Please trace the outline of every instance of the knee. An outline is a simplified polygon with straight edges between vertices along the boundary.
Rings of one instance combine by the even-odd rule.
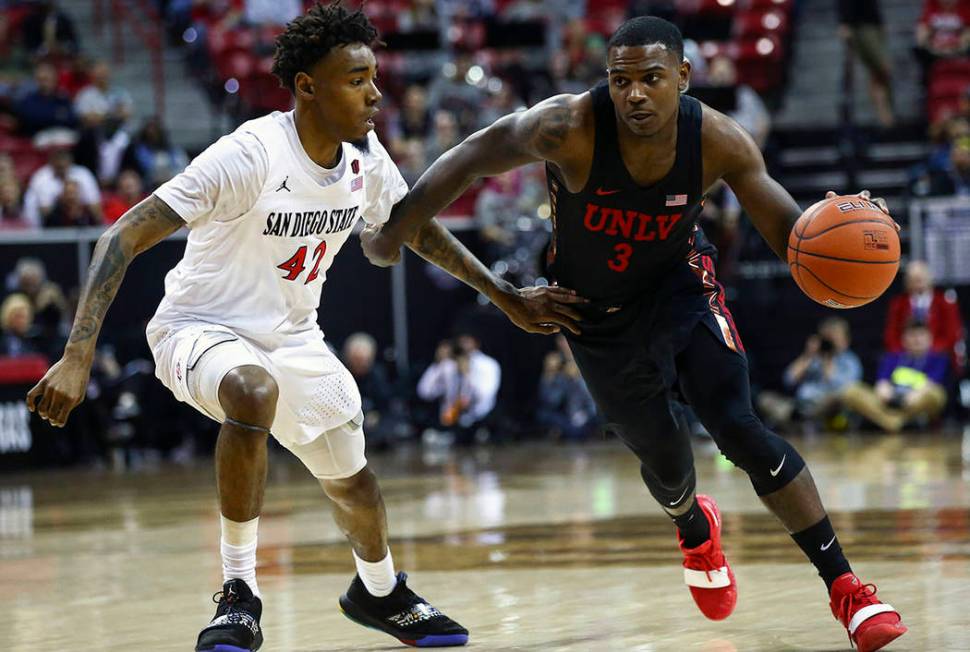
[[[244,366],[233,369],[223,378],[218,391],[220,404],[227,417],[253,426],[270,427],[274,418],[279,392],[275,379],[262,367],[254,366]]]
[[[761,421],[751,412],[730,417],[719,428],[711,433],[722,453],[737,466],[747,471],[762,461],[756,458],[765,457],[769,460],[774,459],[770,438],[775,437],[767,430]]]
[[[373,506],[379,503],[381,499],[380,489],[375,474],[367,467],[366,467],[354,475],[348,478],[333,480],[321,480],[324,491],[331,500],[342,507],[347,508]]]

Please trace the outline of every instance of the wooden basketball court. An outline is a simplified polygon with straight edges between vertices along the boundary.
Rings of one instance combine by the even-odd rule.
[[[824,585],[779,524],[763,509],[742,473],[702,446],[697,452],[699,489],[718,498],[724,517],[726,551],[738,577],[740,598],[736,613],[721,623],[707,621],[697,611],[682,581],[673,527],[642,487],[635,458],[613,440],[574,448],[544,444],[433,452],[412,448],[370,458],[384,485],[396,565],[410,574],[409,585],[471,630],[470,647],[485,651],[742,651],[849,650],[847,636],[828,611]],[[190,467],[166,467],[133,474],[102,471],[49,472],[0,478],[0,651],[189,651],[215,609],[209,597],[220,588],[219,528],[211,462],[203,460]],[[880,596],[899,609],[911,631],[888,650],[970,651],[970,466],[963,458],[960,436],[938,437],[827,436],[795,442],[811,466],[848,557],[864,581],[878,583]],[[336,602],[354,573],[349,549],[332,523],[323,493],[295,460],[282,453],[273,458],[260,532],[259,579],[264,598],[265,651],[404,650],[391,638],[353,624],[340,615]]]

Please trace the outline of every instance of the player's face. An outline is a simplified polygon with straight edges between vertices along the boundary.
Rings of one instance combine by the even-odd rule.
[[[659,43],[642,46],[623,46],[611,48],[608,57],[609,90],[618,118],[635,136],[649,136],[659,133],[677,114],[680,93],[687,89],[690,71],[690,63],[678,59],[677,55]]]
[[[311,71],[313,94],[311,100],[322,127],[340,141],[347,142],[360,141],[374,127],[373,118],[377,112],[382,95],[376,86],[377,74],[377,62],[372,50],[364,44],[351,44],[346,46],[335,48],[316,64]]]

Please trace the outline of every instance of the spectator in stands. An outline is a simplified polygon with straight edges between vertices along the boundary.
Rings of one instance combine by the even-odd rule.
[[[422,86],[414,84],[407,87],[404,93],[400,107],[388,125],[390,149],[396,161],[408,156],[412,141],[416,140],[421,142],[429,135],[431,128],[431,115],[428,108],[427,93]]]
[[[23,217],[22,201],[20,186],[12,159],[8,154],[0,154],[0,229],[17,228],[24,228],[28,226]]]
[[[43,227],[78,227],[91,226],[102,223],[100,214],[95,212],[90,205],[85,203],[79,183],[69,179],[65,182],[63,190],[54,207],[44,218]]]
[[[74,150],[75,157],[78,163],[86,167],[105,183],[112,183],[117,176],[122,156],[130,141],[130,136],[124,127],[131,117],[133,108],[132,98],[126,91],[111,84],[111,70],[107,62],[99,61],[91,65],[91,83],[82,88],[75,98],[75,109],[80,119],[81,129],[80,139]]]
[[[344,343],[343,352],[344,363],[353,376],[361,393],[364,418],[364,430],[368,433],[369,443],[385,442],[393,436],[397,420],[392,413],[392,401],[396,397],[386,369],[377,359],[377,344],[373,337],[365,333],[359,332],[350,335]]]
[[[548,353],[544,359],[543,370],[540,380],[536,417],[538,425],[546,430],[552,438],[570,441],[586,440],[598,423],[595,404],[584,382],[574,361],[563,353],[567,348]]]
[[[15,112],[22,132],[31,136],[45,129],[56,127],[73,128],[77,126],[77,119],[70,98],[58,89],[57,69],[51,63],[42,62],[36,65],[34,73],[34,87],[26,92],[15,105]]]
[[[784,430],[799,419],[812,429],[828,425],[834,427],[846,425],[833,418],[839,415],[842,391],[862,379],[862,366],[858,357],[850,348],[850,329],[847,321],[838,317],[830,317],[820,322],[817,333],[808,337],[802,354],[789,364],[784,374],[784,384],[794,398],[767,391],[761,392],[758,397],[758,406],[765,418]]]
[[[61,330],[67,326],[68,304],[62,289],[54,282],[48,279],[45,266],[39,259],[26,257],[18,260],[7,284],[10,291],[27,297],[32,309],[33,321],[45,341],[55,341],[61,337]]]
[[[55,207],[68,181],[77,183],[80,200],[87,210],[93,214],[98,222],[101,218],[101,194],[95,177],[87,168],[74,164],[71,152],[65,148],[52,148],[49,163],[36,171],[30,180],[24,199],[24,217],[31,226],[38,227],[48,222],[48,215]]]
[[[487,126],[502,117],[520,109],[525,108],[520,98],[516,95],[515,90],[511,83],[496,80],[500,85],[496,91],[490,93],[484,104],[480,109],[478,123],[475,127],[476,130]]]
[[[142,181],[137,172],[133,170],[127,170],[119,174],[116,191],[105,195],[103,204],[104,220],[106,224],[111,224],[118,220],[128,210],[146,197]]]
[[[878,0],[839,0],[840,35],[864,65],[869,75],[869,91],[878,120],[885,127],[891,127],[895,121],[892,104],[890,61],[886,48],[886,40]]]
[[[735,88],[735,98],[734,107],[725,112],[733,118],[752,136],[759,147],[763,148],[769,134],[771,126],[771,118],[768,109],[758,93],[746,84],[739,83],[737,69],[732,59],[726,56],[716,56],[709,63],[706,76],[707,84],[717,88]]]
[[[437,348],[434,362],[426,369],[417,386],[417,395],[424,401],[439,401],[439,424],[445,431],[454,431],[457,442],[463,444],[472,443],[479,429],[483,428],[494,409],[501,381],[501,370],[497,361],[480,351],[477,339],[470,335],[460,335],[456,342],[444,341]]]
[[[75,98],[75,110],[83,122],[99,124],[107,120],[122,123],[126,122],[131,117],[133,108],[133,101],[129,93],[125,90],[111,84],[111,69],[108,63],[102,60],[94,63],[90,69],[91,83],[80,90]]]
[[[903,331],[903,352],[887,353],[881,361],[875,387],[860,383],[849,386],[843,394],[844,404],[868,419],[886,431],[895,432],[911,421],[919,419],[924,423],[940,414],[946,403],[945,385],[948,365],[946,356],[932,351],[932,336],[929,328],[923,322],[911,321]]]
[[[141,131],[125,151],[122,158],[121,169],[135,169],[149,188],[153,189],[167,181],[187,166],[189,160],[184,150],[170,143],[168,135],[159,118],[154,117],[147,120]]]
[[[59,10],[54,0],[35,0],[34,5],[34,10],[24,21],[21,28],[25,47],[32,54],[40,56],[52,55],[57,56],[75,54],[79,48],[79,42],[76,29],[70,16]]]
[[[916,27],[915,40],[915,52],[924,72],[924,82],[928,77],[928,70],[936,60],[943,58],[951,58],[965,55],[970,49],[970,4],[964,0],[926,0],[922,14]]]
[[[458,144],[462,136],[455,114],[447,110],[439,110],[434,113],[431,137],[426,140],[424,151],[424,157],[426,161],[435,161],[445,152]]]
[[[485,102],[486,96],[484,85],[479,85],[482,79],[476,81],[469,73],[475,65],[471,55],[463,51],[456,56],[455,60],[444,65],[439,76],[432,81],[428,90],[428,105],[431,112],[436,115],[443,110],[451,113],[457,121],[461,133],[470,133],[478,124],[478,112]],[[478,70],[484,79],[484,73],[479,66]],[[436,160],[436,156],[428,160]]]
[[[951,289],[943,290],[934,287],[932,272],[924,261],[912,261],[907,265],[905,273],[905,291],[891,299],[884,332],[884,348],[889,353],[900,353],[904,349],[903,335],[906,324],[915,320],[926,325],[931,334],[931,347],[933,351],[949,357],[951,366],[957,374],[961,374],[966,362],[965,331],[955,291]]]
[[[33,312],[29,299],[20,293],[8,295],[0,305],[0,356],[11,357],[16,357],[41,353],[37,341],[37,334],[33,327]]]

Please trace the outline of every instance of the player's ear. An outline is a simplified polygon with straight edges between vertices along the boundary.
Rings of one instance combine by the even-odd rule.
[[[679,69],[679,92],[684,93],[689,89],[691,69],[691,64],[688,58],[684,56]]]
[[[314,96],[314,86],[313,79],[306,72],[298,72],[295,77],[294,82],[295,93],[297,97],[306,100],[312,100]]]

